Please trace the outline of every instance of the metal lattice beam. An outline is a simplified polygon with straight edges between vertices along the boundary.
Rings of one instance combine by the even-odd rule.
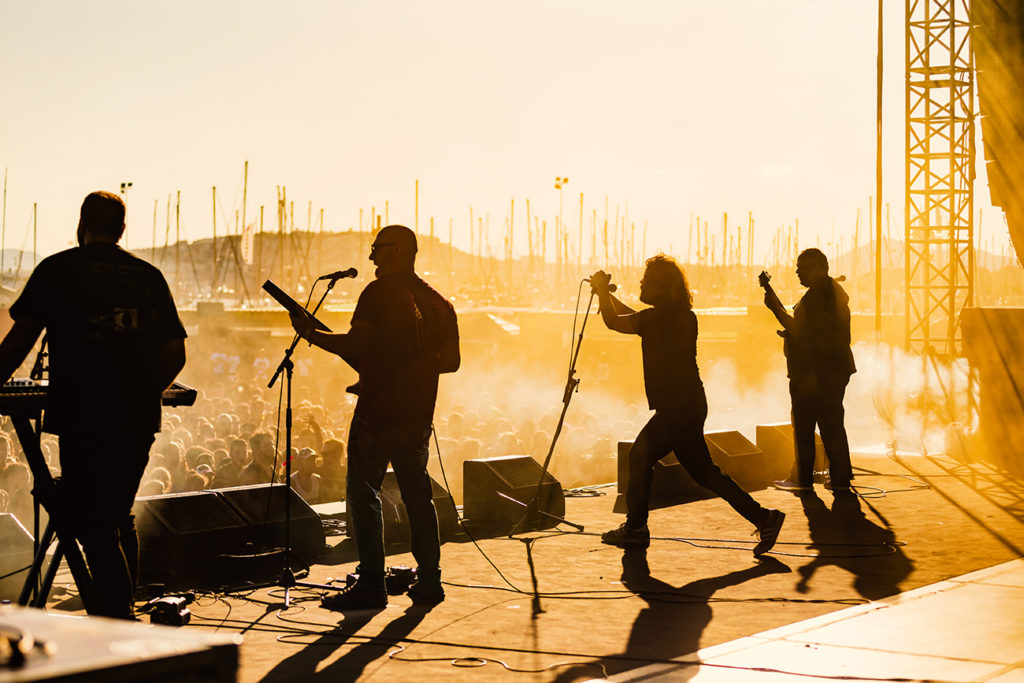
[[[908,350],[950,360],[961,353],[961,340],[958,322],[962,310],[973,303],[973,279],[974,87],[973,55],[970,49],[970,0],[906,0],[906,203],[905,260],[906,342]]]

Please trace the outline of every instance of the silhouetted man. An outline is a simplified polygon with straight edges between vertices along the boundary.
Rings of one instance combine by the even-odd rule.
[[[50,376],[42,429],[59,435],[61,474],[57,503],[83,547],[95,588],[97,604],[92,612],[109,617],[132,618],[135,582],[138,565],[138,543],[131,510],[154,438],[161,425],[161,395],[185,364],[185,333],[166,282],[158,269],[116,246],[124,230],[125,207],[120,197],[109,192],[93,192],[83,200],[77,234],[79,246],[41,260],[9,312],[15,323],[0,345],[0,380],[6,381],[24,360],[45,327],[49,344]]]
[[[790,315],[772,289],[766,286],[764,302],[782,325],[792,407],[792,422],[796,453],[796,459],[790,478],[776,483],[778,488],[799,493],[812,490],[815,452],[815,425],[819,429],[829,463],[831,487],[834,492],[849,492],[852,476],[849,447],[844,422],[843,398],[850,377],[856,370],[851,347],[849,298],[839,283],[829,276],[827,258],[819,249],[809,248],[798,256],[796,271],[799,282],[808,289]]]
[[[385,560],[380,490],[389,462],[393,469],[409,516],[412,552],[417,562],[417,580],[408,591],[415,603],[434,605],[444,600],[440,571],[440,547],[431,481],[426,469],[439,374],[458,370],[460,359],[457,320],[453,305],[415,274],[416,236],[409,228],[393,224],[380,229],[369,254],[376,267],[376,277],[360,294],[348,333],[335,334],[314,330],[309,316],[291,316],[296,332],[318,347],[341,356],[359,371],[358,399],[349,433],[346,500],[359,555],[358,581],[343,592],[324,599],[323,606],[340,611],[379,608],[386,605]]]
[[[641,336],[645,388],[650,408],[656,412],[638,435],[628,455],[629,481],[626,494],[627,518],[621,526],[602,535],[602,542],[623,547],[649,545],[650,535],[647,525],[654,463],[672,452],[697,483],[720,496],[756,527],[760,539],[754,549],[755,556],[765,554],[775,544],[785,516],[781,511],[765,509],[717,467],[711,458],[703,433],[707,410],[706,397],[696,361],[697,320],[692,308],[692,297],[682,270],[671,257],[660,255],[648,259],[641,283],[640,301],[652,307],[635,312],[609,292],[609,276],[601,270],[590,277],[591,286],[598,296],[602,318],[609,330]]]

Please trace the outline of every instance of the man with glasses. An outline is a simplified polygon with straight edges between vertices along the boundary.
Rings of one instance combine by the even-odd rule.
[[[339,611],[383,608],[387,603],[385,584],[385,559],[380,490],[388,465],[393,467],[409,517],[412,551],[417,564],[417,580],[408,591],[414,603],[433,606],[445,599],[440,576],[440,547],[431,481],[426,468],[439,373],[455,372],[460,364],[457,318],[452,304],[415,274],[416,235],[403,225],[388,225],[379,231],[369,253],[376,268],[376,277],[360,294],[348,333],[336,334],[315,330],[309,315],[292,315],[292,325],[303,339],[352,363],[359,373],[358,398],[350,431],[348,447],[347,504],[359,555],[358,581],[344,591],[323,599],[324,607]]]

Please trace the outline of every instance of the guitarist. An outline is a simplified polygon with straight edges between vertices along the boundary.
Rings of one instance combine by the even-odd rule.
[[[439,374],[455,372],[461,363],[457,318],[453,305],[415,274],[416,234],[404,225],[389,225],[379,230],[371,247],[370,260],[376,265],[376,279],[368,284],[360,295],[347,333],[336,334],[315,329],[313,318],[301,310],[291,312],[292,325],[302,338],[354,365],[359,373],[358,398],[349,434],[346,498],[359,557],[358,580],[343,592],[324,598],[322,606],[335,611],[383,609],[388,601],[385,582],[385,556],[380,490],[389,463],[393,468],[409,518],[412,552],[418,564],[416,581],[407,593],[416,604],[434,606],[446,598],[441,582],[439,535],[431,481],[426,469]]]
[[[828,262],[824,253],[814,247],[799,253],[796,270],[799,282],[809,289],[789,314],[768,282],[768,273],[761,273],[760,284],[765,290],[764,302],[784,329],[780,334],[784,339],[784,352],[787,362],[792,410],[792,421],[797,458],[789,478],[775,483],[778,488],[799,493],[811,491],[815,446],[815,426],[819,429],[829,463],[831,488],[836,493],[849,493],[852,474],[848,441],[844,423],[843,399],[850,376],[856,369],[851,348],[849,297],[837,281],[828,275]]]

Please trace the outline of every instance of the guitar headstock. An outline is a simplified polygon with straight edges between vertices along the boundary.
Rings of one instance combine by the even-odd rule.
[[[763,288],[768,288],[771,276],[768,272],[763,270],[758,277],[759,285]]]

